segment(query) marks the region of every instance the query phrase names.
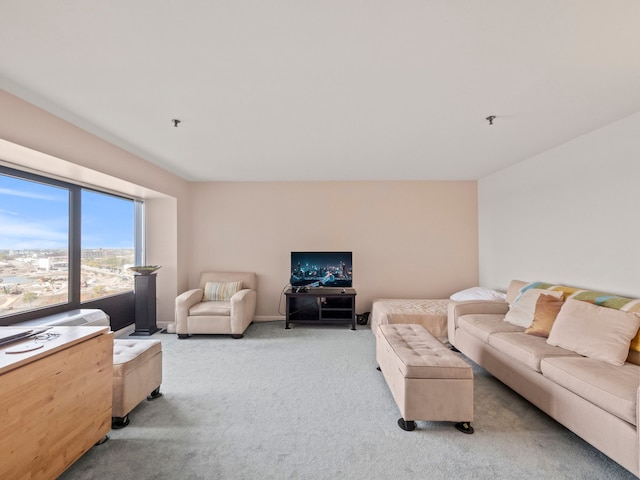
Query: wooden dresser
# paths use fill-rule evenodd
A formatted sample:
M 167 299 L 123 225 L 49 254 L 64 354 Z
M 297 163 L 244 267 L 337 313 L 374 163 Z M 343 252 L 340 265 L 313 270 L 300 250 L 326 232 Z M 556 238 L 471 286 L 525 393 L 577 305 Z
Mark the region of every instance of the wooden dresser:
M 60 335 L 41 341 L 43 347 L 29 352 L 9 354 L 5 352 L 28 341 L 17 342 L 0 347 L 0 478 L 4 480 L 15 479 L 55 479 L 75 461 L 108 433 L 111 427 L 113 359 L 113 336 L 108 327 L 82 327 L 54 327 L 46 333 Z

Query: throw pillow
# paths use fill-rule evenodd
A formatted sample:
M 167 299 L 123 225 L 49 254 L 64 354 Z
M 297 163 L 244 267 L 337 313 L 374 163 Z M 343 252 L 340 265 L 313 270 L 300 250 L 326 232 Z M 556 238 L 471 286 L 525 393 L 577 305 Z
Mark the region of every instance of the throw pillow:
M 450 300 L 456 301 L 477 300 L 497 300 L 504 301 L 506 297 L 506 294 L 498 291 L 478 286 L 476 286 L 455 293 L 450 296 Z
M 529 289 L 524 292 L 510 307 L 504 319 L 506 321 L 524 328 L 528 328 L 532 324 L 537 300 L 542 295 L 550 296 L 556 299 L 563 299 L 563 293 L 553 291 L 537 289 Z
M 553 296 L 545 295 L 541 295 L 537 298 L 532 324 L 525 330 L 525 334 L 527 334 L 544 337 L 548 337 L 554 322 L 563 304 L 563 300 L 554 298 Z
M 203 298 L 207 301 L 221 301 L 228 302 L 235 293 L 242 289 L 242 284 L 241 280 L 236 282 L 207 282 L 205 285 Z
M 632 312 L 624 312 L 610 308 L 598 306 L 587 302 L 569 299 L 561 309 L 552 328 L 546 343 L 573 351 L 584 356 L 604 361 L 618 366 L 623 365 L 628 355 L 631 340 L 636 334 L 640 326 L 640 314 Z

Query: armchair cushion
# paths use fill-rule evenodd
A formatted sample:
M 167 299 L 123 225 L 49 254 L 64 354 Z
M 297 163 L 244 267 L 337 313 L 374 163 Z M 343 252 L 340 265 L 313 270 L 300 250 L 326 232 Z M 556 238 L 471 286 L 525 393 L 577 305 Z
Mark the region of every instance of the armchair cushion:
M 189 309 L 189 316 L 211 315 L 214 316 L 231 316 L 231 302 L 211 301 L 205 301 L 195 305 Z

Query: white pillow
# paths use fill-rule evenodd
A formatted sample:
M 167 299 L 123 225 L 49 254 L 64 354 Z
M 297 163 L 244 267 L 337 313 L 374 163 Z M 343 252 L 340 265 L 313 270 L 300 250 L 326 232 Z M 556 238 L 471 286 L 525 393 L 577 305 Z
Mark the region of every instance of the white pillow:
M 584 356 L 604 361 L 618 366 L 623 365 L 628 355 L 631 340 L 637 333 L 640 326 L 640 314 L 631 312 L 624 312 L 611 308 L 602 307 L 583 301 L 568 299 L 559 311 L 546 343 L 573 351 Z
M 542 295 L 547 295 L 557 299 L 563 299 L 563 292 L 559 291 L 554 291 L 539 289 L 530 289 L 525 291 L 522 295 L 518 297 L 510 307 L 504 319 L 507 322 L 526 328 L 530 327 L 533 321 L 534 317 L 537 300 Z
M 506 294 L 498 291 L 478 286 L 476 286 L 455 293 L 450 296 L 450 299 L 454 301 L 479 300 L 500 300 L 504 301 L 506 297 Z

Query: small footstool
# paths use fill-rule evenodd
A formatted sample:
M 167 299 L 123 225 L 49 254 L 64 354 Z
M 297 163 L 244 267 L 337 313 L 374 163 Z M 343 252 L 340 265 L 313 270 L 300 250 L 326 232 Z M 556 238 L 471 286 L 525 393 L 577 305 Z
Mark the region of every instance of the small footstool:
M 112 428 L 123 428 L 129 424 L 129 414 L 143 399 L 153 400 L 163 395 L 159 392 L 162 381 L 162 343 L 158 340 L 144 340 L 114 339 L 113 368 L 113 397 Z
M 415 429 L 415 420 L 440 421 L 456 421 L 456 428 L 465 433 L 474 433 L 470 423 L 473 419 L 473 374 L 471 366 L 464 361 L 435 338 L 422 325 L 412 324 L 384 324 L 379 326 L 379 334 L 376 338 L 376 357 L 379 366 L 402 415 L 398 422 L 399 426 L 405 430 L 410 431 Z

